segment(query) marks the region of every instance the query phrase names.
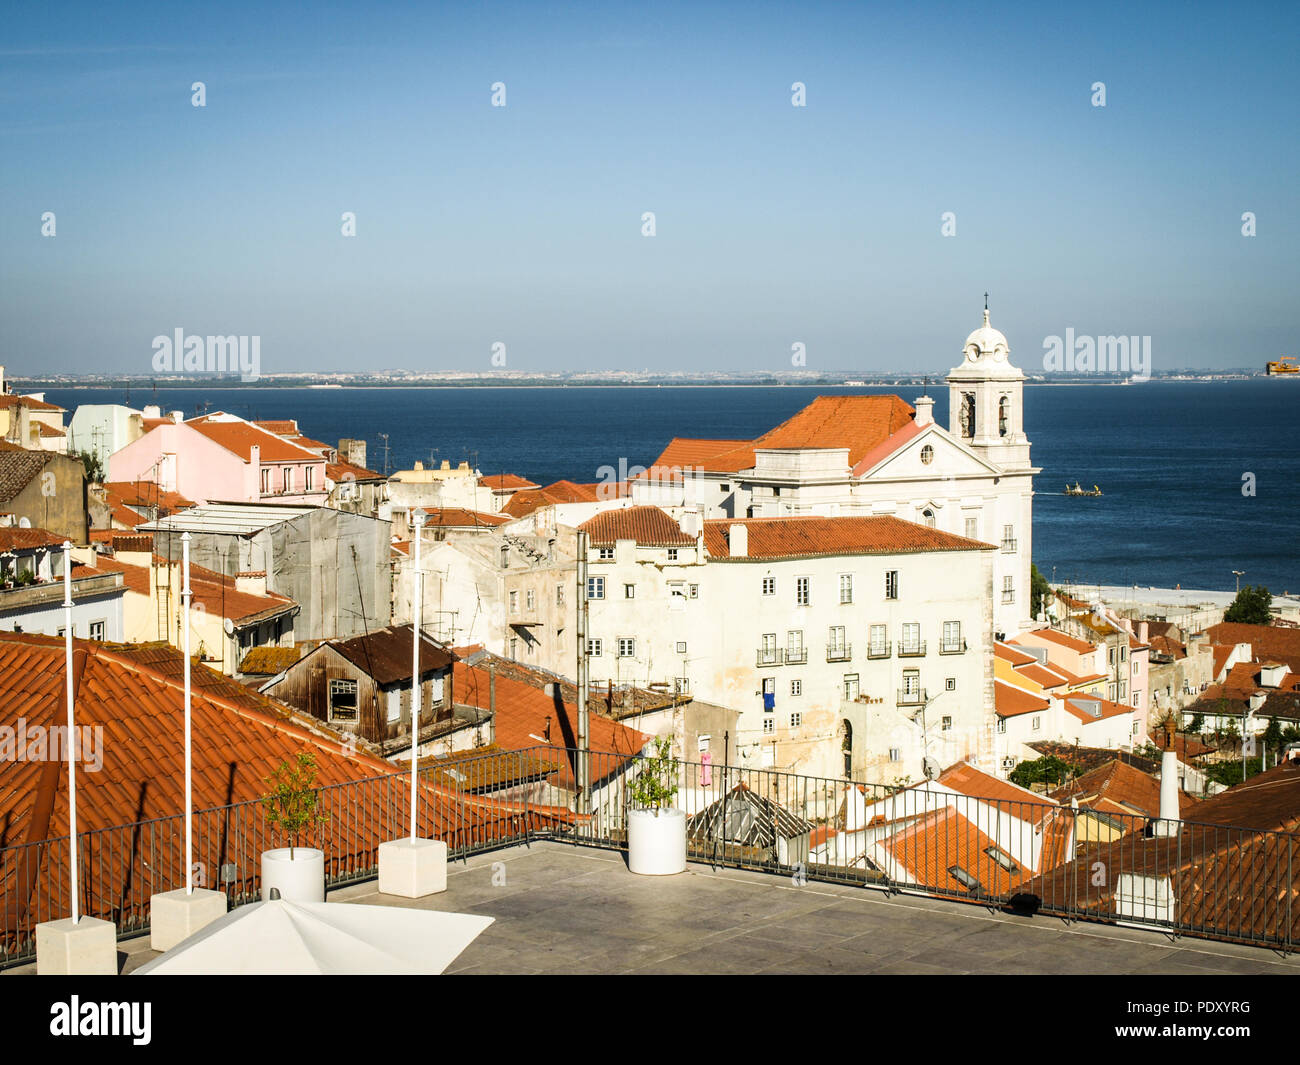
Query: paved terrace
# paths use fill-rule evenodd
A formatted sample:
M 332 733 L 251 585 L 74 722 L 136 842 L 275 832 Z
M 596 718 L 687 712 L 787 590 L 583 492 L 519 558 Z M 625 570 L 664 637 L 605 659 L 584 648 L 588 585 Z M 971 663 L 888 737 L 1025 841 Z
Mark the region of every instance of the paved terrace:
M 476 856 L 449 866 L 448 892 L 417 902 L 379 894 L 376 880 L 331 891 L 329 901 L 427 908 L 485 914 L 497 919 L 447 970 L 452 974 L 750 974 L 754 973 L 831 974 L 1300 974 L 1300 954 L 1286 957 L 1270 949 L 1227 944 L 1099 924 L 1068 924 L 1054 917 L 1016 917 L 973 905 L 814 882 L 796 887 L 787 877 L 691 864 L 685 874 L 664 878 L 634 876 L 618 852 L 544 841 Z M 120 942 L 125 973 L 156 956 L 143 936 Z M 33 964 L 13 971 L 35 972 Z

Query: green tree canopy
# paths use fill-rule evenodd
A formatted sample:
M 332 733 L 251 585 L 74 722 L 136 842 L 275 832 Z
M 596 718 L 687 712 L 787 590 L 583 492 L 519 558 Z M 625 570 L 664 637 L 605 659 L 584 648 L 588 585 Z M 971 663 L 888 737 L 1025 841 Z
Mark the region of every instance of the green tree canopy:
M 1030 583 L 1031 611 L 1034 618 L 1040 617 L 1045 605 L 1045 601 L 1051 597 L 1051 589 L 1050 584 L 1036 566 L 1031 563 L 1031 578 Z
M 1261 585 L 1254 586 L 1248 585 L 1241 588 L 1234 601 L 1225 613 L 1224 622 L 1264 625 L 1271 624 L 1271 609 L 1272 596 L 1266 587 Z

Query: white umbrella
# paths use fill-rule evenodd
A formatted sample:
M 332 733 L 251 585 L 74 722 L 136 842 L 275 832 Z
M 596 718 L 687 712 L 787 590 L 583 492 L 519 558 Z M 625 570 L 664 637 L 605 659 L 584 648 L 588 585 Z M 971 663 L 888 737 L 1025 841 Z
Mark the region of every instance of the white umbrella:
M 279 899 L 240 906 L 134 972 L 138 974 L 303 975 L 441 974 L 494 919 L 490 917 L 397 907 L 333 903 L 295 902 Z

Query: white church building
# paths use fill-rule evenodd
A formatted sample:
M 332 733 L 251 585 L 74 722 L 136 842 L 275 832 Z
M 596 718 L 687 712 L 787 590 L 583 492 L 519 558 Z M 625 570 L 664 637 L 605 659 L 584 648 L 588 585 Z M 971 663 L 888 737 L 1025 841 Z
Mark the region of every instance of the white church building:
M 1023 428 L 1023 373 L 1010 362 L 1007 338 L 990 324 L 987 306 L 982 324 L 965 339 L 961 363 L 948 374 L 950 422 L 946 430 L 933 420 L 933 399 L 920 396 L 914 408 L 895 395 L 823 396 L 754 441 L 674 438 L 647 473 L 632 482 L 632 503 L 699 510 L 704 519 L 813 516 L 893 516 L 993 546 L 993 629 L 999 639 L 1015 634 L 1031 624 L 1030 590 L 1033 477 L 1029 443 Z

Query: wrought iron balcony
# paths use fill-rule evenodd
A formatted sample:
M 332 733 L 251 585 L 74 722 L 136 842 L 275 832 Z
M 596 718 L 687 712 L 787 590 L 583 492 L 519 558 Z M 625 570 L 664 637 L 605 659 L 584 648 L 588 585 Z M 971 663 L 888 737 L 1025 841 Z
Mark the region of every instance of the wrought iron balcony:
M 799 665 L 806 664 L 808 658 L 806 646 L 798 649 L 786 649 L 784 655 L 784 660 L 786 665 Z
M 955 641 L 946 641 L 942 642 L 939 650 L 939 654 L 957 654 L 964 653 L 967 649 L 967 642 L 963 639 Z
M 922 705 L 927 702 L 926 694 L 926 690 L 922 688 L 913 690 L 899 689 L 898 694 L 897 702 L 899 706 Z
M 887 641 L 882 644 L 869 644 L 867 654 L 867 659 L 882 659 L 890 657 L 892 644 Z
M 927 646 L 926 641 L 921 640 L 910 643 L 902 642 L 899 643 L 898 652 L 898 657 L 921 657 L 925 655 Z
M 783 664 L 784 658 L 783 651 L 779 648 L 768 649 L 764 648 L 760 648 L 757 652 L 757 667 L 774 666 L 779 666 Z
M 1018 541 L 1014 538 L 1006 539 L 1001 540 L 1001 549 L 1003 553 L 1012 554 L 1016 553 Z
M 826 662 L 841 662 L 850 661 L 852 656 L 851 649 L 851 644 L 840 645 L 832 644 L 827 646 L 826 657 Z

